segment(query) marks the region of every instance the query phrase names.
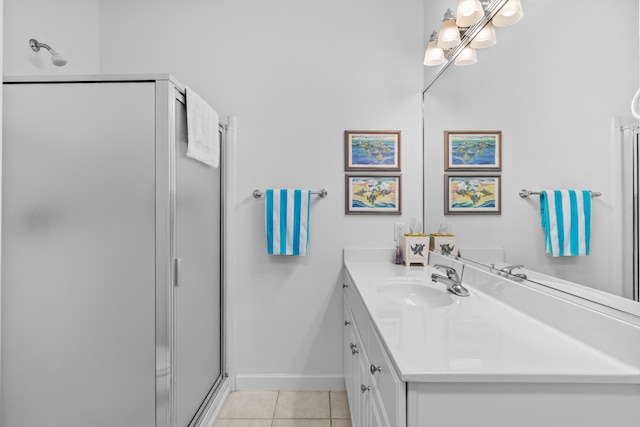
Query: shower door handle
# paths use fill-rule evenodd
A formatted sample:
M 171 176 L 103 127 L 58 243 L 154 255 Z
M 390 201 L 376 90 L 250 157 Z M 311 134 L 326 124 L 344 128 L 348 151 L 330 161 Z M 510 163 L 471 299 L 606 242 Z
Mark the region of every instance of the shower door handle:
M 634 117 L 638 120 L 640 120 L 640 114 L 637 109 L 637 104 L 640 97 L 640 89 L 638 89 L 638 90 L 634 96 L 631 103 L 631 111 Z
M 181 258 L 176 258 L 174 261 L 174 287 L 179 287 L 181 284 Z

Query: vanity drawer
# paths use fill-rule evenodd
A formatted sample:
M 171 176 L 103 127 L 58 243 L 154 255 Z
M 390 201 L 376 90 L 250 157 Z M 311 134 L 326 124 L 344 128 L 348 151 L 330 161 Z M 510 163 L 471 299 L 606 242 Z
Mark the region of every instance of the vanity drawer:
M 368 348 L 369 344 L 370 327 L 369 316 L 357 290 L 348 274 L 345 274 L 345 278 L 344 291 L 345 299 L 351 311 L 356 324 L 361 339 L 365 348 Z
M 383 407 L 392 425 L 404 425 L 404 421 L 406 417 L 406 397 L 404 388 L 404 384 L 398 377 L 381 341 L 376 332 L 372 329 L 370 336 L 370 343 L 368 347 L 369 367 L 368 373 L 374 378 L 377 386 Z

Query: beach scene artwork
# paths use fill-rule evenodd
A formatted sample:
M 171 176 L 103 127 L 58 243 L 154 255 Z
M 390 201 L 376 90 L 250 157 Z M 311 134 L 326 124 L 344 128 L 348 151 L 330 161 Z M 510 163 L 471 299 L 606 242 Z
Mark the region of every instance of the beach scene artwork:
M 500 170 L 501 166 L 501 132 L 474 133 L 468 132 L 445 132 L 446 156 L 445 170 Z
M 400 188 L 400 176 L 363 177 L 359 176 L 347 176 L 347 213 L 400 213 L 400 200 L 399 196 Z
M 494 176 L 471 177 L 463 176 L 455 177 L 449 176 L 447 180 L 446 194 L 448 199 L 445 205 L 445 213 L 500 213 L 500 176 Z
M 391 132 L 387 133 L 377 132 L 365 133 L 367 132 L 354 133 L 350 131 L 346 131 L 346 163 L 345 170 L 400 170 L 400 165 L 399 154 L 400 132 Z

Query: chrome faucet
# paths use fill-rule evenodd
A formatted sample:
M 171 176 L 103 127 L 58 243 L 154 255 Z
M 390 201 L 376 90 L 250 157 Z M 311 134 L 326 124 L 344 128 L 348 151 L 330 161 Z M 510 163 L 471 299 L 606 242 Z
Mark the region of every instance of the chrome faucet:
M 431 275 L 431 279 L 433 282 L 446 284 L 447 290 L 452 293 L 459 296 L 470 296 L 469 292 L 462 284 L 457 272 L 454 268 L 438 264 L 435 264 L 434 267 L 439 269 L 443 269 L 446 271 L 447 277 L 434 273 Z
M 522 273 L 516 273 L 518 274 L 511 272 L 515 269 L 523 268 L 525 266 L 521 265 L 510 265 L 512 266 L 508 266 L 504 267 L 498 271 L 498 275 L 504 277 L 508 277 L 512 276 L 519 279 L 525 279 L 526 281 L 527 277 L 526 274 Z

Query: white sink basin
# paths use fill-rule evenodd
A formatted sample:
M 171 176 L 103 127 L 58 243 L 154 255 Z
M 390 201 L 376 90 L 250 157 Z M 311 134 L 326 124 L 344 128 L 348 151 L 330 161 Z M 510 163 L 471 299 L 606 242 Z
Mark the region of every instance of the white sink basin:
M 378 292 L 391 301 L 401 304 L 419 307 L 427 307 L 432 308 L 445 306 L 451 304 L 454 300 L 448 292 L 431 287 L 427 281 L 415 280 L 405 280 L 399 279 L 397 280 L 391 280 L 379 287 Z

